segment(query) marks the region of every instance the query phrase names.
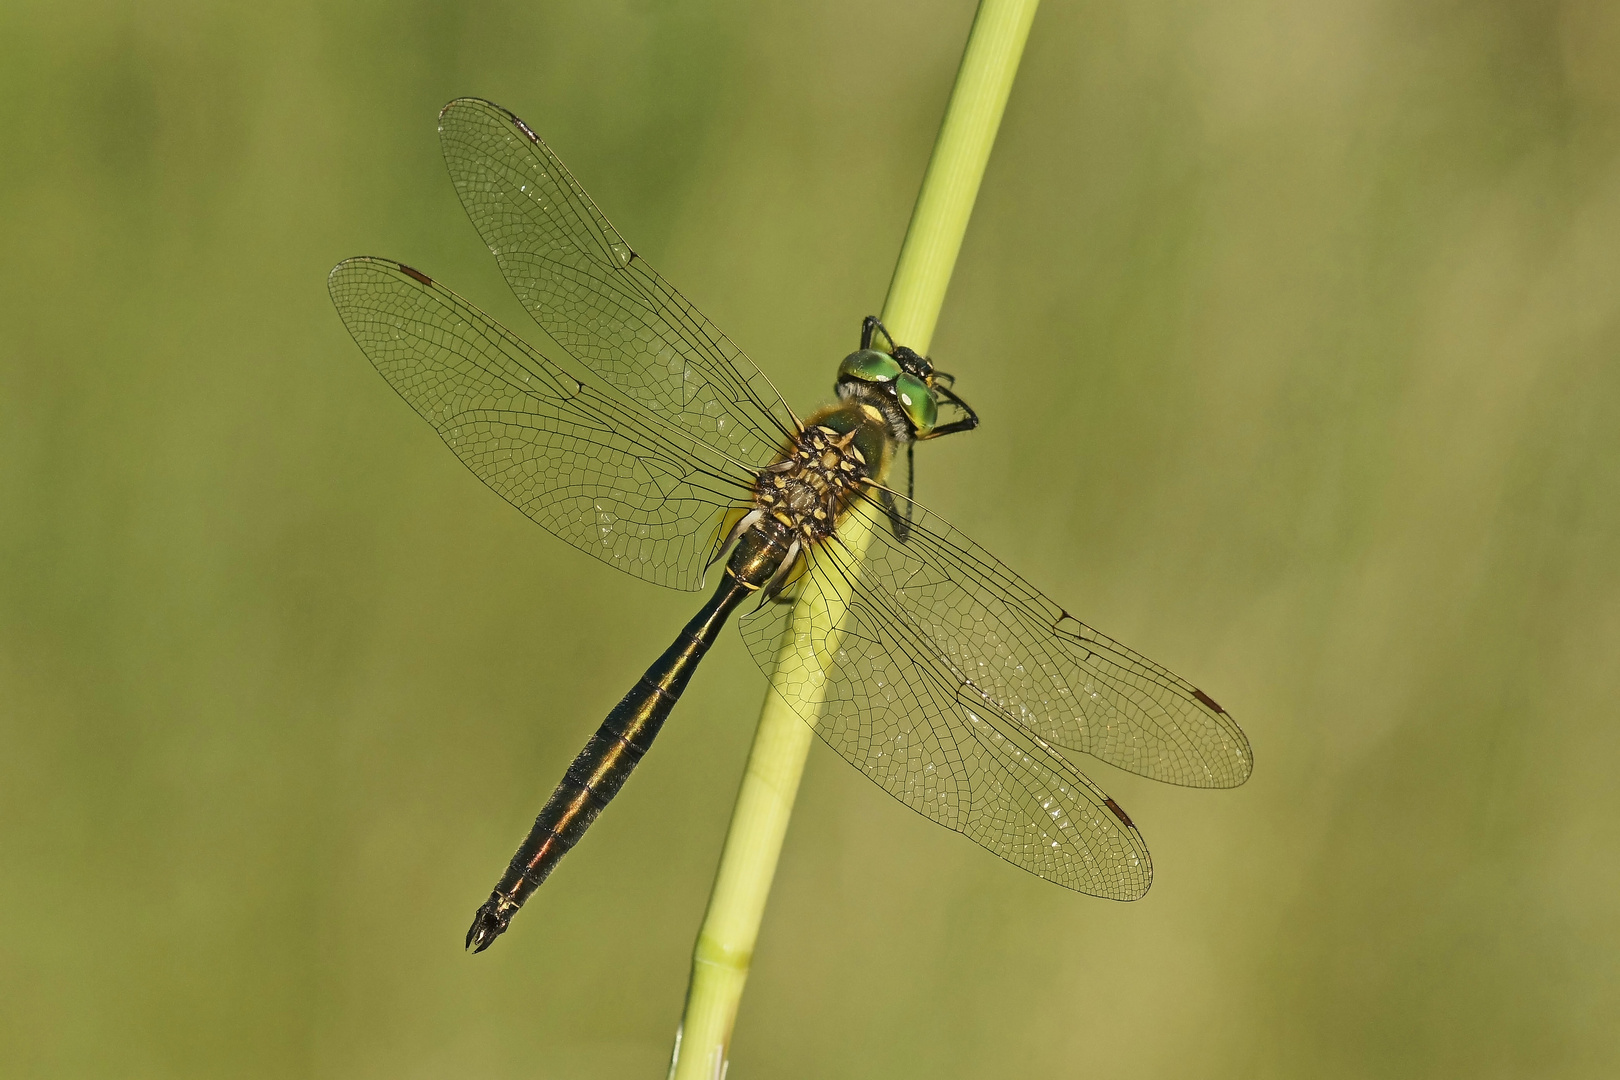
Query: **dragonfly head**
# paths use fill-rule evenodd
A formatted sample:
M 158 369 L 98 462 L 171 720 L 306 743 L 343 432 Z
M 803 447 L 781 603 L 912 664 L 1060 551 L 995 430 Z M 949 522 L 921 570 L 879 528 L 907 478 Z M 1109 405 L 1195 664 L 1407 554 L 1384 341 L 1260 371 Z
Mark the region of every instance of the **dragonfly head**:
M 927 359 L 904 347 L 897 347 L 892 354 L 869 348 L 850 353 L 840 365 L 836 387 L 841 399 L 880 397 L 903 417 L 912 439 L 926 438 L 933 431 L 938 415 L 938 405 L 933 392 L 932 368 Z

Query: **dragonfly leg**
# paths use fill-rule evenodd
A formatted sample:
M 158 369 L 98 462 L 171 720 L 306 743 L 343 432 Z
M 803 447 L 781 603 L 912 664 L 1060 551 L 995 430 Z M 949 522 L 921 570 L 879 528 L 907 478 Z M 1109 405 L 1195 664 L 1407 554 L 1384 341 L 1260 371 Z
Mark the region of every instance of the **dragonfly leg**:
M 964 412 L 965 418 L 935 428 L 919 439 L 931 439 L 950 434 L 975 429 L 979 423 L 979 419 L 975 411 L 953 391 L 954 377 L 943 373 L 935 373 L 935 380 L 931 388 L 934 393 L 948 403 L 956 406 Z
M 891 529 L 897 541 L 903 544 L 908 541 L 911 529 L 910 504 L 909 497 L 906 511 L 903 515 L 896 503 L 894 493 L 886 488 L 879 491 L 880 498 L 889 518 Z
M 861 350 L 871 349 L 874 332 L 881 332 L 889 344 L 891 352 L 895 346 L 895 342 L 885 326 L 877 316 L 869 315 L 863 318 L 860 345 Z

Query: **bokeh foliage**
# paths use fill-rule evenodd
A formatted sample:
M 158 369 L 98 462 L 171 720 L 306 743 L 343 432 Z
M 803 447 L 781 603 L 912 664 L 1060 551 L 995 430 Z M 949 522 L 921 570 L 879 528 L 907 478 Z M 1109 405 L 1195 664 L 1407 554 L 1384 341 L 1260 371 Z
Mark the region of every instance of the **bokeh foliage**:
M 9 120 L 0 173 L 0 1066 L 6 1077 L 654 1076 L 664 1068 L 695 932 L 764 683 L 734 639 L 717 648 L 635 780 L 494 951 L 468 959 L 460 934 L 541 800 L 602 715 L 687 618 L 695 601 L 620 577 L 550 539 L 476 483 L 363 361 L 328 304 L 323 276 L 344 255 L 387 254 L 423 267 L 537 340 L 464 218 L 439 162 L 433 114 L 450 97 L 475 92 L 514 108 L 552 143 L 624 233 L 806 408 L 821 400 L 863 314 L 878 308 L 971 14 L 971 4 L 22 4 L 0 8 L 0 78 Z M 981 431 L 924 448 L 918 494 L 1091 622 L 1207 687 L 1251 733 L 1258 771 L 1238 792 L 1185 792 L 1085 765 L 1143 826 L 1159 875 L 1147 899 L 1126 907 L 1062 893 L 906 812 L 822 749 L 814 752 L 733 1046 L 735 1076 L 1612 1076 L 1620 1065 L 1620 795 L 1614 686 L 1620 673 L 1620 7 L 1608 2 L 1047 2 L 1036 25 L 932 352 L 986 419 Z

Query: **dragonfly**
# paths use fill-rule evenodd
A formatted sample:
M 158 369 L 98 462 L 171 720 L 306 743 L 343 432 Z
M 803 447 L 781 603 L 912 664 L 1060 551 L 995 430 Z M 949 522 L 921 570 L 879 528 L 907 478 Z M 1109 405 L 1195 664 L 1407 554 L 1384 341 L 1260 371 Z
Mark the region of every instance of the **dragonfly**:
M 568 768 L 468 930 L 466 947 L 486 950 L 621 788 L 649 748 L 723 626 L 735 612 L 747 648 L 774 688 L 832 749 L 901 803 L 1039 877 L 1081 893 L 1128 902 L 1146 894 L 1153 876 L 1148 848 L 1128 814 L 1069 761 L 1068 750 L 1171 785 L 1235 788 L 1252 773 L 1252 748 L 1237 722 L 1205 692 L 1084 623 L 911 496 L 915 444 L 976 428 L 978 417 L 929 359 L 894 341 L 878 318 L 865 318 L 858 347 L 838 366 L 834 402 L 800 417 L 758 367 L 626 242 L 550 148 L 521 119 L 491 102 L 463 97 L 440 111 L 441 148 L 462 204 L 518 299 L 565 356 L 535 348 L 443 284 L 399 261 L 360 256 L 337 264 L 328 291 L 349 332 L 373 365 L 478 478 L 554 536 L 630 575 L 675 590 L 715 590 L 669 647 L 612 710 Z

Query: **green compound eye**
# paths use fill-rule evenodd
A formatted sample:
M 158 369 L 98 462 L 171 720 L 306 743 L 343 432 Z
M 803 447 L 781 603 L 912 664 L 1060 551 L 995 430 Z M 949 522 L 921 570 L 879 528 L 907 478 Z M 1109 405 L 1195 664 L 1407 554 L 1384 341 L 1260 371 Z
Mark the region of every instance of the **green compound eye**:
M 839 381 L 849 377 L 864 382 L 887 382 L 899 376 L 902 370 L 898 364 L 890 355 L 871 349 L 866 349 L 849 354 L 841 363 L 838 374 Z
M 937 419 L 937 405 L 926 385 L 920 379 L 908 374 L 900 374 L 895 381 L 896 397 L 918 436 L 925 435 L 932 430 Z

